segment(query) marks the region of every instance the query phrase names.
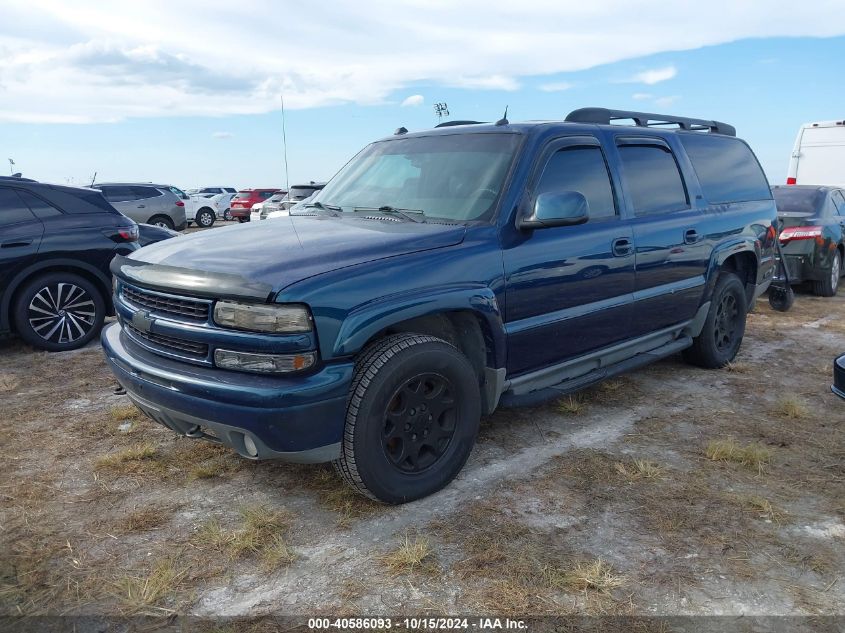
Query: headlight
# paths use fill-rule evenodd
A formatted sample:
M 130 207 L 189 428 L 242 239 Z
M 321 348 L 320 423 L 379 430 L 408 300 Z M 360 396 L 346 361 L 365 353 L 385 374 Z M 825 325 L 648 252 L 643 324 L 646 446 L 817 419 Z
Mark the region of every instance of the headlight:
M 282 355 L 231 351 L 222 349 L 216 349 L 214 357 L 216 366 L 220 368 L 241 371 L 260 373 L 285 373 L 303 370 L 312 367 L 316 361 L 316 352 Z
M 280 333 L 295 333 L 308 332 L 312 330 L 311 317 L 307 307 L 299 305 L 279 305 L 245 304 L 223 301 L 217 301 L 214 310 L 214 321 L 220 326 L 249 331 Z

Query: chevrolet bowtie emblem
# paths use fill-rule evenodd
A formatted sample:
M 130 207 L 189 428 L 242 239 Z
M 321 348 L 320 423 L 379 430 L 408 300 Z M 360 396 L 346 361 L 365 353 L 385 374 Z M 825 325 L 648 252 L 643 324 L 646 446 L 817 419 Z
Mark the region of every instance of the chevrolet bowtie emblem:
M 143 332 L 149 332 L 154 321 L 150 316 L 149 312 L 143 311 L 138 311 L 132 315 L 132 326 Z

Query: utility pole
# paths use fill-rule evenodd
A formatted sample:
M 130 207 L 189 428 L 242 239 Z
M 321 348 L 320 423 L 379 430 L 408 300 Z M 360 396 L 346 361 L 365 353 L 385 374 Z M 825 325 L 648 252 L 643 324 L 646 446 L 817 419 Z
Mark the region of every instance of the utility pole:
M 13 175 L 14 171 L 15 162 L 14 161 L 12 158 L 8 158 L 8 161 L 10 165 L 10 175 Z
M 446 102 L 439 102 L 434 104 L 434 110 L 438 118 L 438 123 L 442 122 L 443 117 L 448 117 L 450 113 Z

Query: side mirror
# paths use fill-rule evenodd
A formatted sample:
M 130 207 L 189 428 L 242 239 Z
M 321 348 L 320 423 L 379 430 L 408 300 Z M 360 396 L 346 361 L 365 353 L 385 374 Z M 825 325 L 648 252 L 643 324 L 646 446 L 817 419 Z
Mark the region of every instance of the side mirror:
M 589 219 L 589 204 L 582 193 L 574 191 L 554 191 L 539 194 L 536 198 L 532 212 L 518 221 L 518 229 L 536 229 L 583 224 Z

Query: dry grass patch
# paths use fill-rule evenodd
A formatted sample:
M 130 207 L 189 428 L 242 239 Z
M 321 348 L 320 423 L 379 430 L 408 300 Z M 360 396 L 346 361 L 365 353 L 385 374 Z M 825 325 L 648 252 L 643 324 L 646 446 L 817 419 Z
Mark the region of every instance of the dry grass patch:
M 158 560 L 149 572 L 138 575 L 127 575 L 117 581 L 115 596 L 119 601 L 123 612 L 127 614 L 153 614 L 172 613 L 173 609 L 165 606 L 168 599 L 172 600 L 179 591 L 188 572 L 176 559 L 168 557 Z
M 566 396 L 557 401 L 556 406 L 557 412 L 566 416 L 577 416 L 585 412 L 587 406 L 584 400 L 584 397 L 579 394 L 573 394 Z
M 291 517 L 289 513 L 262 505 L 242 508 L 240 526 L 233 530 L 226 529 L 217 519 L 212 519 L 201 526 L 196 535 L 196 543 L 199 548 L 208 547 L 223 552 L 232 560 L 250 556 L 257 556 L 261 561 L 264 568 L 268 571 L 293 562 L 297 557 L 286 541 L 291 528 Z
M 729 362 L 725 368 L 731 373 L 744 374 L 750 373 L 755 368 L 749 363 L 741 361 L 737 361 L 735 362 Z
M 129 403 L 115 406 L 111 408 L 109 414 L 112 420 L 119 422 L 143 420 L 147 417 L 133 404 Z
M 808 409 L 804 401 L 796 395 L 787 395 L 780 398 L 777 402 L 774 411 L 777 415 L 791 419 L 804 419 L 808 417 Z
M 139 444 L 98 458 L 95 464 L 95 469 L 123 475 L 135 475 L 163 471 L 164 467 L 157 449 L 150 443 Z
M 654 462 L 640 459 L 635 459 L 628 464 L 620 462 L 616 464 L 615 468 L 621 475 L 631 482 L 645 479 L 649 480 L 654 479 L 659 479 L 664 474 L 664 469 Z
M 329 467 L 320 467 L 308 466 L 303 469 L 303 484 L 317 494 L 320 504 L 337 515 L 337 527 L 347 528 L 356 520 L 385 510 L 386 506 L 362 496 L 353 490 Z
M 713 461 L 735 462 L 745 466 L 754 468 L 761 472 L 771 459 L 771 450 L 757 443 L 749 444 L 742 446 L 734 438 L 730 438 L 710 441 L 705 450 L 706 457 Z
M 589 590 L 608 593 L 626 584 L 625 577 L 616 573 L 611 565 L 598 558 L 590 562 L 579 562 L 567 569 L 549 568 L 545 570 L 547 581 L 551 587 L 578 591 L 585 591 Z
M 19 386 L 20 382 L 16 375 L 11 373 L 0 372 L 0 393 L 13 391 Z
M 767 499 L 758 495 L 748 495 L 746 496 L 740 496 L 736 499 L 739 503 L 752 512 L 765 519 L 780 523 L 787 513 L 773 504 Z
M 168 507 L 149 506 L 142 508 L 133 510 L 123 517 L 118 524 L 118 531 L 122 533 L 130 533 L 146 531 L 159 527 L 167 523 L 173 516 L 174 508 Z
M 435 571 L 434 555 L 429 540 L 425 537 L 406 534 L 397 549 L 382 556 L 381 561 L 393 574 L 410 573 L 416 571 Z

